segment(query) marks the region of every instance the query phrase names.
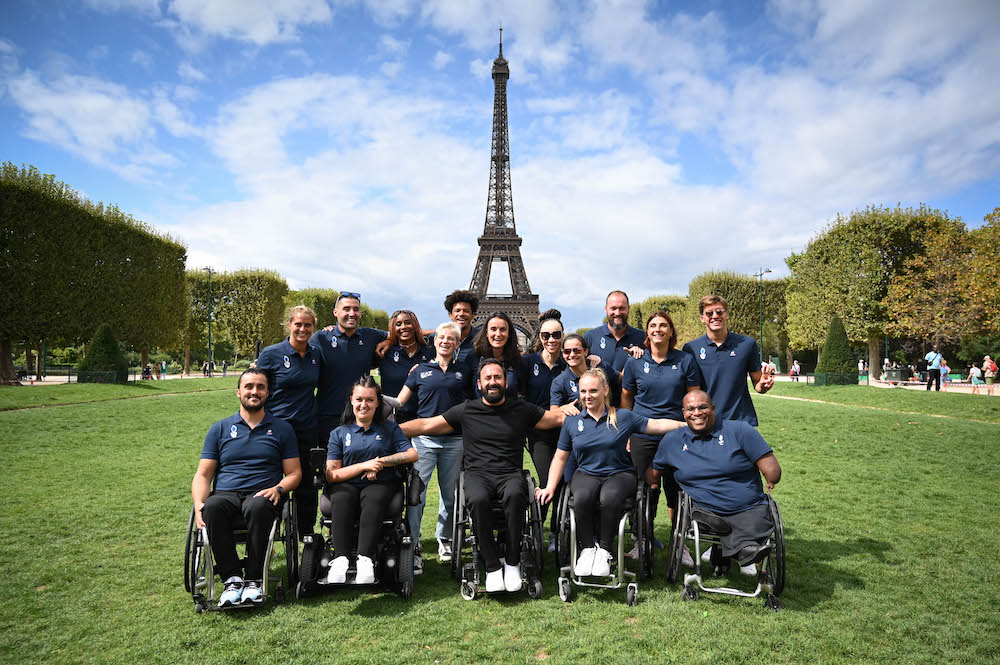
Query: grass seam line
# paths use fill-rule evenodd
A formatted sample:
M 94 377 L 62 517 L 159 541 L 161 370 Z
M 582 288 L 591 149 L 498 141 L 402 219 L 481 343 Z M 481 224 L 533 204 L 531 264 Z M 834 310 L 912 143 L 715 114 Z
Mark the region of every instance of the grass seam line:
M 757 396 L 796 401 L 833 405 L 851 408 L 857 408 L 916 416 L 923 416 L 937 418 L 949 419 L 966 422 L 995 425 L 1000 424 L 995 421 L 982 420 L 967 418 L 962 418 L 950 415 L 925 413 L 892 409 L 883 407 L 851 404 L 791 396 L 787 395 L 772 395 L 765 393 Z
M 57 404 L 47 404 L 22 407 L 6 408 L 0 407 L 0 413 L 14 412 L 19 411 L 82 405 L 116 401 L 143 399 L 148 399 L 173 396 L 203 394 L 209 392 L 216 392 L 230 390 L 229 388 L 220 388 L 216 389 L 197 390 L 180 392 L 164 393 L 153 395 L 142 395 L 104 399 L 89 400 Z

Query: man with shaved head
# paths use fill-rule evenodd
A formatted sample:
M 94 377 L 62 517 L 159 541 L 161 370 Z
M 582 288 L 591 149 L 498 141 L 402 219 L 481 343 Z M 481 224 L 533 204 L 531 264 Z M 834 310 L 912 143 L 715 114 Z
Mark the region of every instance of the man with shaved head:
M 768 553 L 764 546 L 774 527 L 770 515 L 766 496 L 781 479 L 781 469 L 772 450 L 755 428 L 745 421 L 716 419 L 715 406 L 710 396 L 700 389 L 685 394 L 682 404 L 682 410 L 687 427 L 675 430 L 665 435 L 645 476 L 649 485 L 658 486 L 662 473 L 673 472 L 675 481 L 690 496 L 696 507 L 712 514 L 731 525 L 731 532 L 721 538 L 722 556 L 736 558 L 743 573 L 756 574 L 756 564 Z M 762 473 L 766 481 L 766 491 L 761 479 Z

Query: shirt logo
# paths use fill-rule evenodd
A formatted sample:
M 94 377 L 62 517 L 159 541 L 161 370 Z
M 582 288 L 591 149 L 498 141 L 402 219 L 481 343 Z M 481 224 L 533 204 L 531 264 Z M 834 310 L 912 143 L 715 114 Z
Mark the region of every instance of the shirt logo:
M 644 362 L 643 369 L 644 373 L 648 374 L 650 370 L 650 367 L 648 362 Z
M 285 368 L 290 368 L 290 361 L 288 356 L 284 354 L 283 359 L 283 364 Z
M 462 373 L 463 372 L 458 371 L 460 372 L 456 372 L 456 374 L 457 378 L 461 380 L 463 376 Z
M 583 432 L 584 428 L 584 424 L 582 418 L 578 421 L 578 430 L 579 432 Z
M 397 351 L 395 351 L 393 357 L 394 362 L 399 362 L 399 352 Z
M 605 349 L 606 347 L 606 338 L 602 337 L 601 340 L 600 345 L 602 349 Z
M 705 360 L 706 358 L 706 348 L 702 347 L 699 354 L 700 355 L 700 359 Z
M 724 445 L 724 438 L 723 434 L 720 434 L 719 437 L 719 444 L 720 446 Z
M 574 381 L 570 381 L 569 383 L 571 391 L 575 393 L 578 391 L 577 386 L 575 382 Z
M 268 435 L 273 435 L 273 433 L 272 429 L 269 428 L 266 433 Z
M 537 377 L 539 374 L 539 366 L 536 362 L 533 367 L 533 375 Z
M 425 371 L 420 373 L 420 378 L 426 378 L 432 375 L 433 371 Z
M 317 361 L 314 357 L 312 360 L 312 364 L 314 365 L 317 364 Z
M 688 451 L 689 449 L 689 448 L 686 442 L 683 446 L 682 450 L 684 451 Z
M 331 344 L 332 348 L 336 348 L 338 347 L 338 343 L 336 335 L 331 338 Z
M 345 447 L 350 447 L 351 443 L 351 438 L 352 438 L 350 433 L 347 433 L 345 437 Z
M 230 434 L 231 438 L 236 438 L 238 434 L 237 426 L 233 423 L 230 430 Z
M 672 364 L 672 369 L 675 370 L 679 369 L 678 368 L 676 364 L 674 364 L 673 366 Z
M 363 339 L 359 339 L 359 345 L 363 345 Z
M 376 434 L 375 438 L 377 441 L 381 441 L 382 439 L 381 435 L 377 434 Z
M 736 357 L 737 354 L 736 354 L 735 350 L 732 350 L 730 354 L 731 357 Z

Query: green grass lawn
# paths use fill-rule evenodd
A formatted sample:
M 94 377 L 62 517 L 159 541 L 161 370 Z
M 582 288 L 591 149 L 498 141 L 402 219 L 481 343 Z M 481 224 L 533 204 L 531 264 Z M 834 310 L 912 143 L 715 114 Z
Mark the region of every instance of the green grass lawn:
M 640 605 L 626 607 L 623 591 L 579 591 L 570 605 L 558 600 L 551 557 L 546 563 L 544 599 L 530 602 L 526 594 L 463 601 L 445 566 L 430 555 L 413 599 L 404 601 L 389 593 L 333 593 L 250 612 L 196 614 L 182 583 L 183 540 L 190 506 L 190 483 L 208 424 L 235 411 L 236 398 L 228 389 L 152 399 L 123 399 L 0 413 L 0 438 L 7 475 L 2 487 L 0 570 L 6 585 L 0 600 L 0 663 L 462 663 L 466 662 L 643 663 L 986 663 L 1000 659 L 1000 576 L 997 572 L 1000 453 L 996 426 L 964 419 L 965 401 L 948 399 L 915 407 L 907 391 L 858 390 L 861 405 L 884 393 L 906 400 L 904 411 L 945 412 L 959 418 L 949 420 L 841 405 L 756 398 L 762 432 L 774 448 L 785 473 L 775 492 L 786 522 L 789 577 L 781 613 L 765 612 L 761 601 L 706 596 L 694 603 L 681 602 L 680 586 L 665 584 L 661 555 L 655 580 L 640 584 Z M 425 513 L 425 550 L 431 552 L 435 498 Z M 802 396 L 852 402 L 855 392 L 831 398 L 823 390 L 803 387 Z M 95 400 L 94 386 L 69 386 L 64 398 L 75 402 L 73 387 Z M 657 535 L 667 541 L 666 510 L 661 507 Z M 19 396 L 54 388 L 23 388 Z M 196 381 L 168 381 L 177 388 Z
M 24 408 L 83 403 L 181 393 L 199 392 L 230 389 L 235 393 L 236 385 L 236 376 L 191 379 L 149 380 L 126 384 L 88 384 L 66 383 L 31 386 L 0 386 L 0 411 Z

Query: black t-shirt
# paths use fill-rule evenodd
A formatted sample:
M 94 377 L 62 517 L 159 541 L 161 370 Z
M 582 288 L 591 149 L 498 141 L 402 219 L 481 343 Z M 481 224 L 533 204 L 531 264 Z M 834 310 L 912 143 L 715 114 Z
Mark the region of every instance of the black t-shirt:
M 544 415 L 545 411 L 536 405 L 521 399 L 508 397 L 503 404 L 496 406 L 487 405 L 480 399 L 466 401 L 449 409 L 442 415 L 450 426 L 463 434 L 463 468 L 468 471 L 474 471 L 492 474 L 505 474 L 520 471 L 523 467 L 523 447 L 526 436 Z

